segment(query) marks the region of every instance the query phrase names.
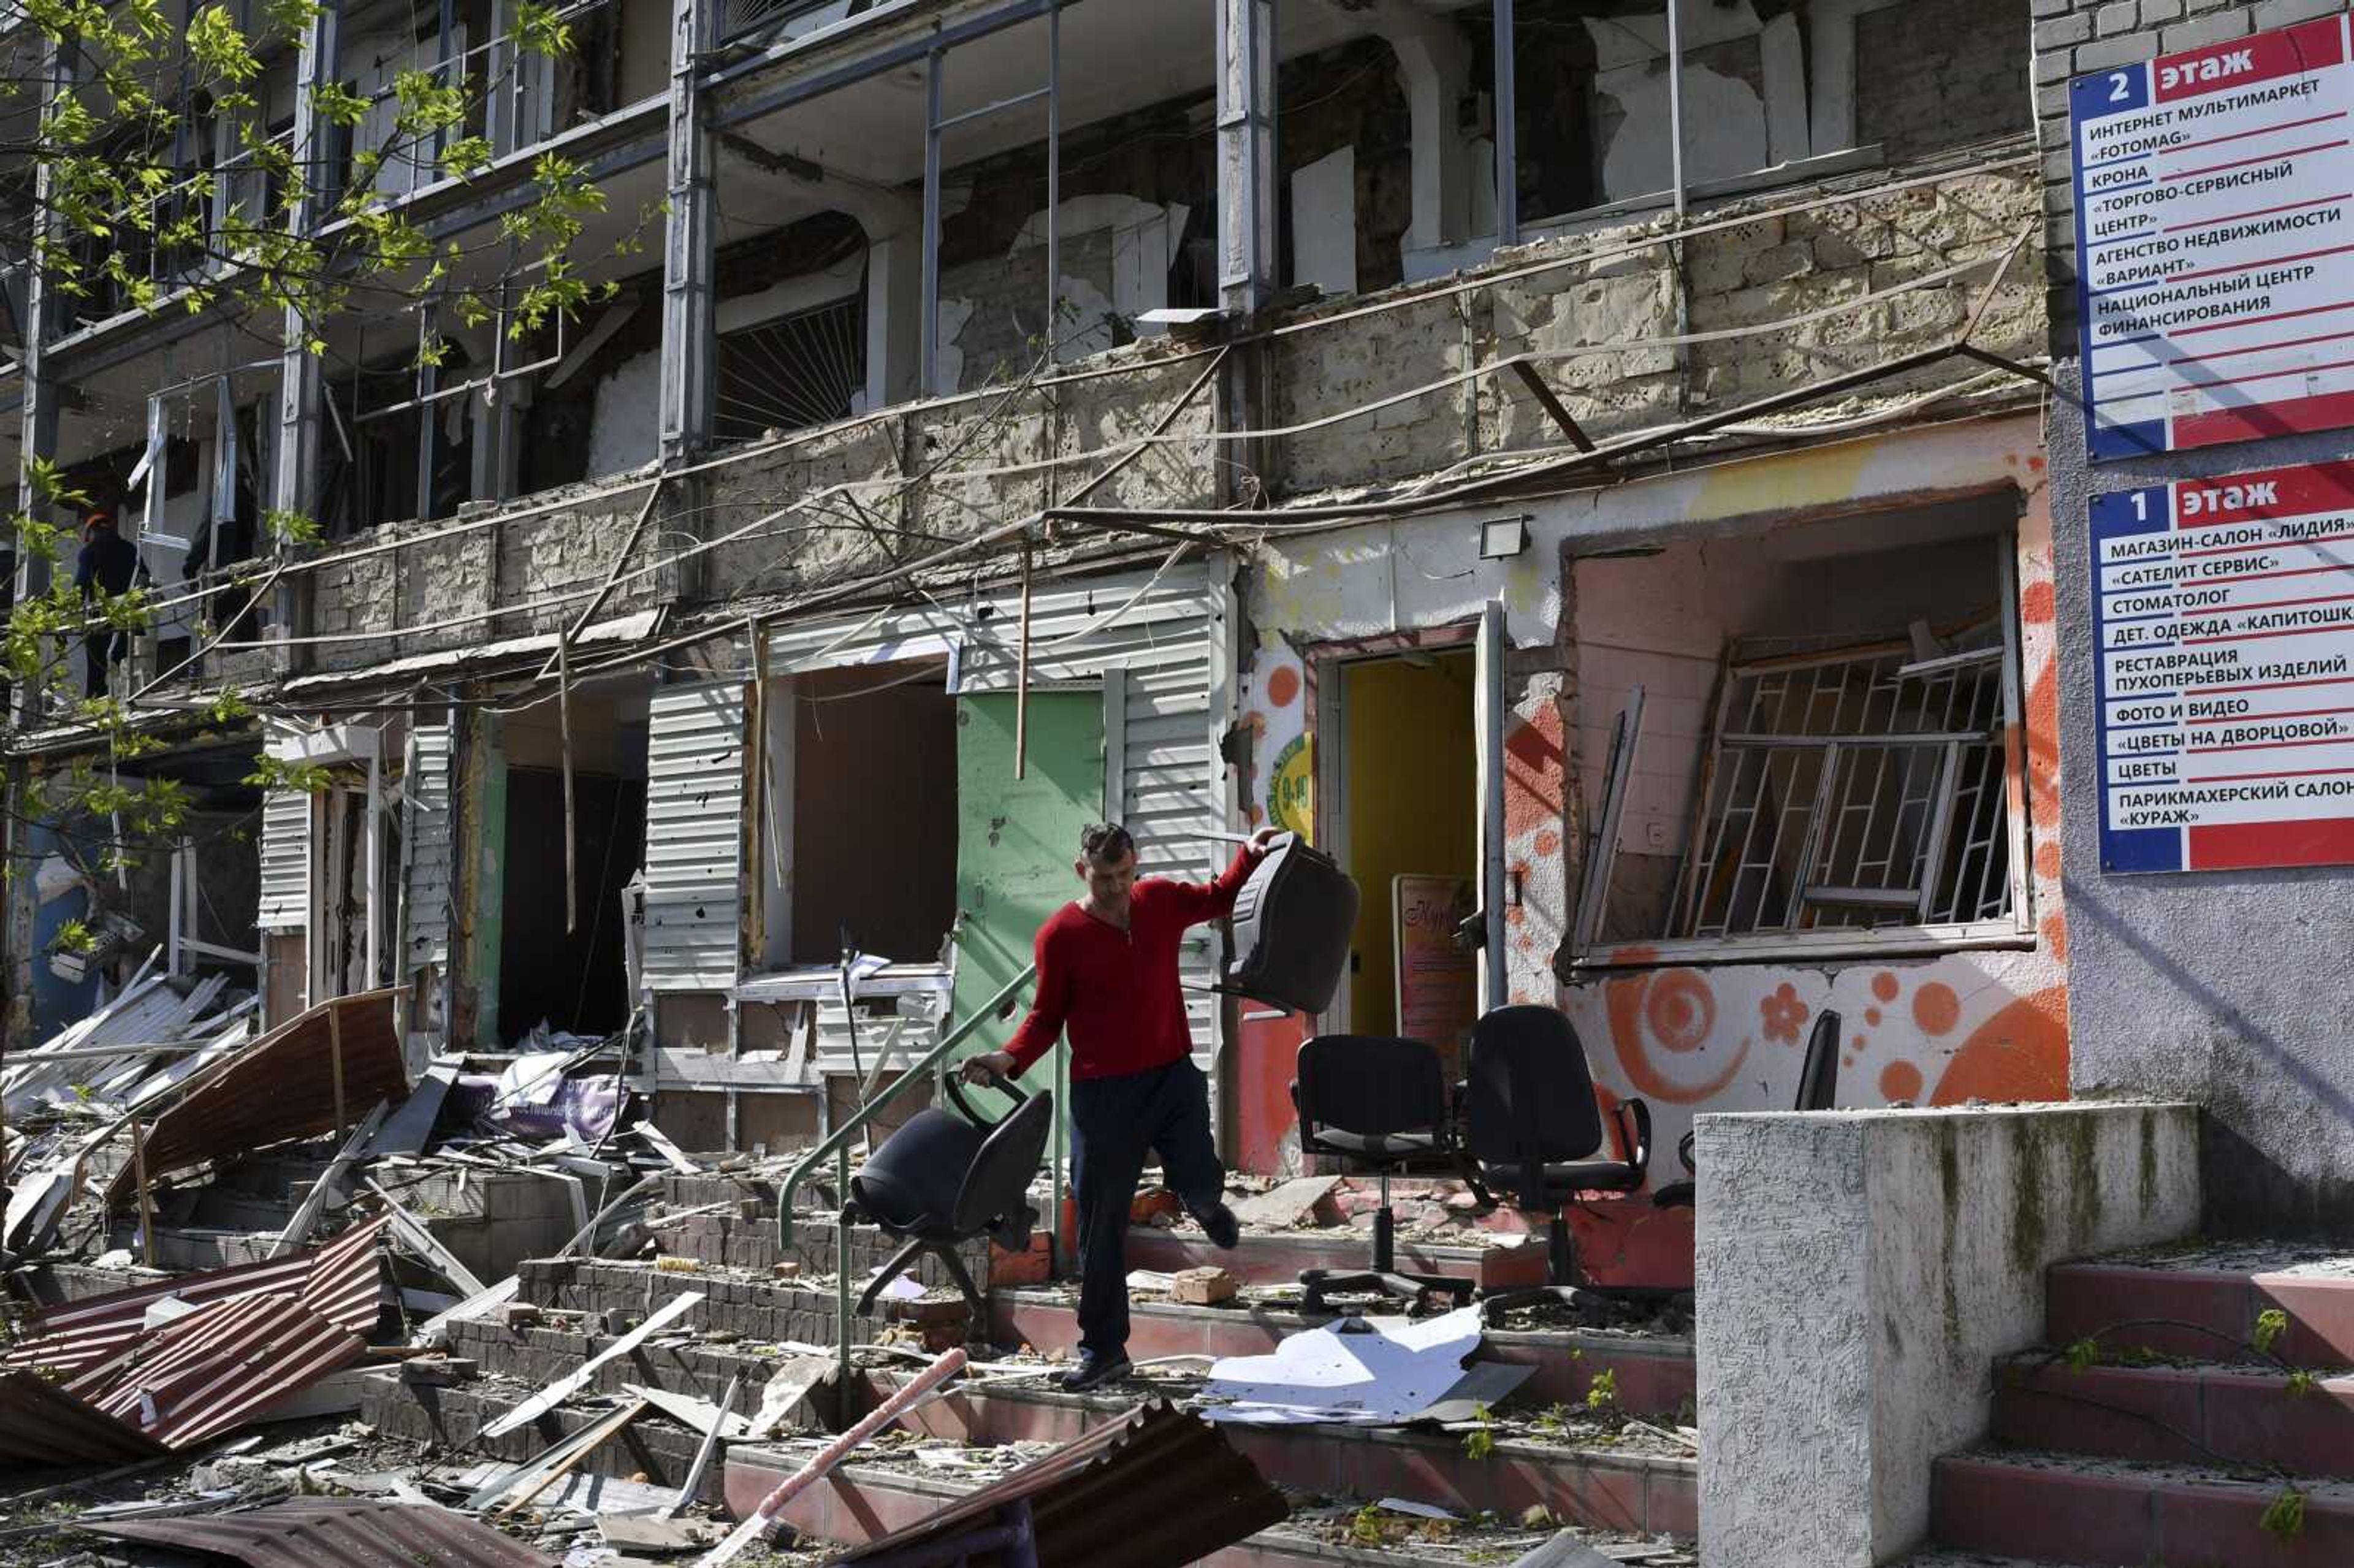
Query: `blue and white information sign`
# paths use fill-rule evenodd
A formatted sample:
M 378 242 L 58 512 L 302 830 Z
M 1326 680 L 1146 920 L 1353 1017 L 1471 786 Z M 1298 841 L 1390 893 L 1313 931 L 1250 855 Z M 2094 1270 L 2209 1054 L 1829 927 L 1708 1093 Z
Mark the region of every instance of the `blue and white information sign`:
M 2354 425 L 2354 42 L 2344 15 L 2073 79 L 2072 121 L 2089 451 L 2098 461 Z
M 2354 863 L 2354 463 L 2333 462 L 2175 482 L 2102 494 L 2093 501 L 2094 620 L 2099 660 L 2099 756 L 2103 783 L 2101 866 L 2111 873 L 2195 871 Z

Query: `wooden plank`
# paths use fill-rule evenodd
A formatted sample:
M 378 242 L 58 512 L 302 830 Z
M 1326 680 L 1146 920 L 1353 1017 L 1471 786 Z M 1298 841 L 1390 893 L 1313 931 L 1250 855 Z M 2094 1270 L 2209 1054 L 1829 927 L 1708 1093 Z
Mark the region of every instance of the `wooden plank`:
M 650 1337 L 705 1300 L 703 1293 L 690 1291 L 673 1298 L 652 1312 L 643 1322 L 614 1341 L 609 1348 L 522 1402 L 481 1431 L 482 1438 L 493 1438 L 528 1424 L 587 1384 L 601 1366 L 631 1352 Z

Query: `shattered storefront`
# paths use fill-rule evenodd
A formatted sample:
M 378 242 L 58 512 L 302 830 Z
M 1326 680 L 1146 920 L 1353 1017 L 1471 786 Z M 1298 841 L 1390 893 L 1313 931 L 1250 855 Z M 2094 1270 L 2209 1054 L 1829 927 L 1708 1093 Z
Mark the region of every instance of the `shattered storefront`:
M 654 1000 L 661 1118 L 686 1147 L 776 1149 L 807 1139 L 928 1046 L 938 1020 L 969 1017 L 1024 971 L 1036 926 L 1072 895 L 1069 868 L 1081 826 L 1109 816 L 1130 826 L 1147 873 L 1206 879 L 1225 863 L 1232 774 L 1224 753 L 1234 619 L 1224 556 L 1180 545 L 1150 567 L 1113 574 L 1038 577 L 1029 593 L 1002 578 L 873 610 L 771 626 L 750 652 L 766 676 L 664 686 L 652 700 L 643 940 L 644 985 Z M 1196 990 L 1187 1000 L 1200 1060 L 1210 1065 L 1218 1033 L 1216 998 Z M 1206 930 L 1187 949 L 1188 979 L 1206 985 L 1218 962 Z
M 2066 1097 L 2065 924 L 2058 878 L 2050 524 L 2033 416 L 1988 418 L 1754 458 L 1534 502 L 1522 513 L 1441 514 L 1269 540 L 1247 577 L 1248 655 L 1241 705 L 1254 743 L 1251 815 L 1314 836 L 1365 889 L 1350 980 L 1320 1020 L 1244 1013 L 1237 1089 L 1245 1162 L 1274 1169 L 1298 1161 L 1287 1091 L 1299 1040 L 1318 1031 L 1413 1034 L 1455 1051 L 1479 1012 L 1505 1001 L 1557 1003 L 1573 1020 L 1606 1098 L 1641 1097 L 1656 1118 L 1650 1190 L 1684 1178 L 1672 1152 L 1700 1111 L 1788 1109 L 1810 1030 L 1837 1013 L 1840 1106 Z M 1606 1281 L 1689 1281 L 1691 1212 L 1638 1194 L 1579 1213 L 1586 1265 Z

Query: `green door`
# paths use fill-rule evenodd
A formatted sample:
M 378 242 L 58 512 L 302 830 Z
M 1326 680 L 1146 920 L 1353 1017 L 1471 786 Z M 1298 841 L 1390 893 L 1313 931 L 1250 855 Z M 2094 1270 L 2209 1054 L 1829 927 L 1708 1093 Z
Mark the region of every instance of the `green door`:
M 1103 816 L 1105 747 L 1103 698 L 1098 691 L 1033 691 L 1029 700 L 1025 778 L 1014 778 L 1015 698 L 1012 693 L 969 695 L 959 699 L 957 781 L 959 810 L 957 901 L 963 916 L 954 981 L 953 1018 L 961 1022 L 1031 963 L 1034 933 L 1048 917 L 1084 891 L 1073 869 L 1081 828 Z M 1030 1001 L 1025 988 L 1012 1016 L 985 1023 L 968 1039 L 964 1055 L 1002 1049 Z M 1062 1050 L 1024 1075 L 1023 1090 L 1054 1087 Z M 974 1103 L 990 1116 L 1003 1108 L 999 1096 L 976 1090 Z

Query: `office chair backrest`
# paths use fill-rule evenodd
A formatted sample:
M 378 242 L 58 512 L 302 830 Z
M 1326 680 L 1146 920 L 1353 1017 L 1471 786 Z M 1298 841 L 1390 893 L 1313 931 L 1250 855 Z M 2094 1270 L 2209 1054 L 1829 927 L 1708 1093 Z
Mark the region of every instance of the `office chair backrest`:
M 955 1202 L 952 1226 L 960 1239 L 974 1234 L 1023 1206 L 1030 1182 L 1036 1174 L 1054 1124 L 1054 1096 L 1039 1092 L 1022 1101 L 991 1129 L 973 1157 Z
M 1808 1041 L 1794 1110 L 1800 1111 L 1828 1110 L 1836 1107 L 1840 1065 L 1840 1041 L 1843 1021 L 1837 1012 L 1827 1010 L 1819 1014 Z
M 1303 1044 L 1297 1061 L 1298 1106 L 1304 1137 L 1311 1139 L 1318 1127 L 1369 1137 L 1437 1129 L 1444 1121 L 1446 1107 L 1443 1068 L 1437 1050 L 1422 1041 L 1395 1037 L 1337 1034 L 1318 1036 Z
M 1469 1154 L 1482 1163 L 1514 1163 L 1527 1157 L 1522 1146 L 1524 1134 L 1535 1141 L 1534 1157 L 1550 1164 L 1594 1158 L 1604 1143 L 1603 1124 L 1584 1049 L 1569 1020 L 1553 1008 L 1519 1004 L 1496 1010 L 1479 1018 L 1471 1032 L 1467 1069 L 1466 1137 Z
M 887 1229 L 902 1233 L 947 1225 L 957 1211 L 960 1192 L 982 1149 L 985 1130 L 938 1107 L 928 1107 L 911 1118 L 883 1142 L 852 1179 L 852 1193 L 857 1202 Z

